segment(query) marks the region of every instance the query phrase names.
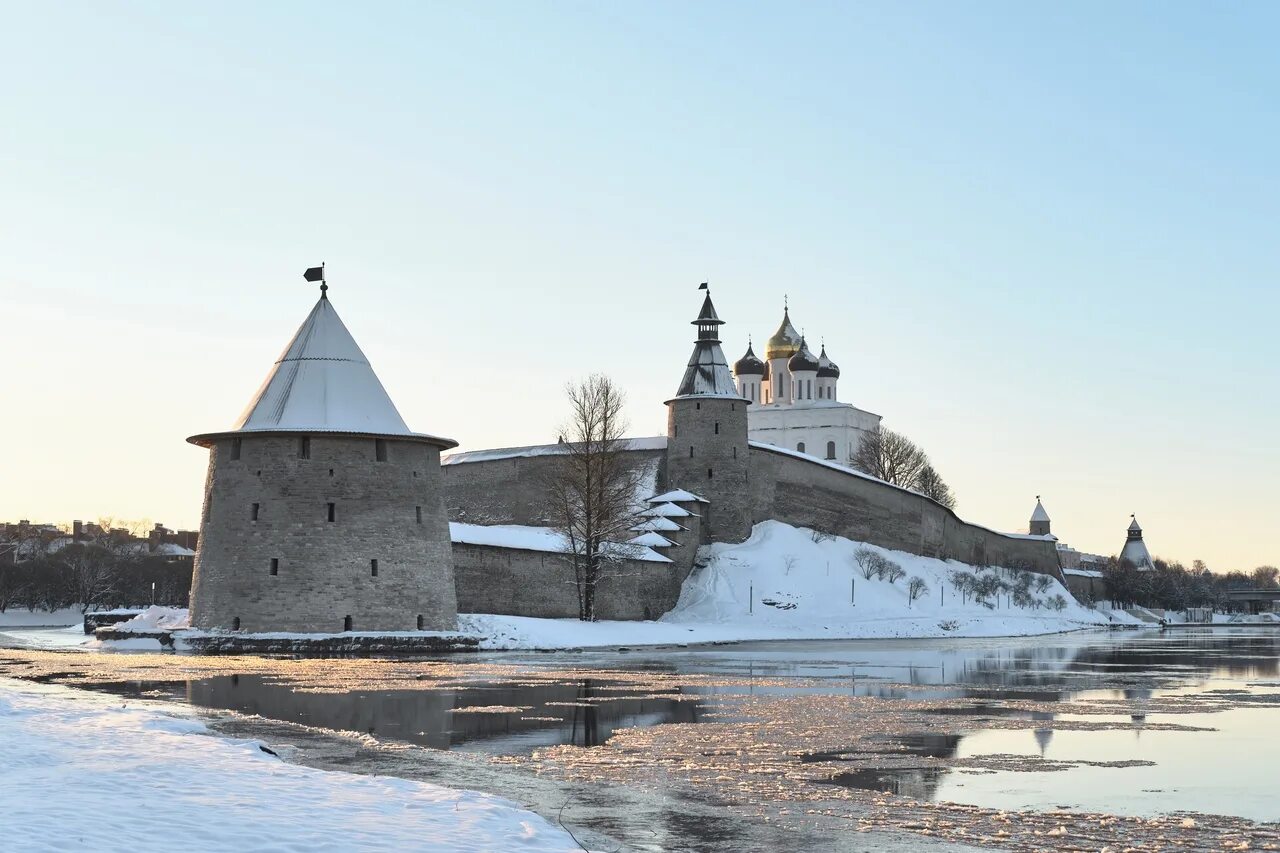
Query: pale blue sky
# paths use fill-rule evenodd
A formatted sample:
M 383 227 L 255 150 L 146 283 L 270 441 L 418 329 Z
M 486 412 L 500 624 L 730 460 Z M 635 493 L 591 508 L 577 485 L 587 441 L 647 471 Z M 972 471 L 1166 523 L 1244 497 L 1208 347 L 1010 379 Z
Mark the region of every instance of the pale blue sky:
M 299 276 L 305 266 L 328 261 L 334 302 L 413 428 L 453 436 L 467 449 L 555 440 L 564 381 L 601 369 L 627 388 L 634 433 L 657 434 L 691 346 L 697 282 L 711 280 L 730 358 L 776 328 L 785 291 L 797 322 L 842 364 L 841 395 L 921 442 L 959 494 L 961 515 L 999 529 L 1021 529 L 1041 493 L 1061 538 L 1087 550 L 1118 552 L 1130 512 L 1138 512 L 1154 554 L 1236 569 L 1276 561 L 1277 316 L 1280 218 L 1278 7 L 1268 4 L 818 3 L 204 4 L 0 4 L 0 355 L 6 377 L 0 431 L 0 518 L 151 517 L 177 526 L 196 523 L 205 456 L 182 438 L 231 424 L 317 295 Z

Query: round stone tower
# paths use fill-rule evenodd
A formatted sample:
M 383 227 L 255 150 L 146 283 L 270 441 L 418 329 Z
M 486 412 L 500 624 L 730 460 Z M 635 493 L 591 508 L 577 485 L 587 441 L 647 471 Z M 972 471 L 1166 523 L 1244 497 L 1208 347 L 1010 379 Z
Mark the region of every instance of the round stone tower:
M 450 536 L 442 499 L 441 451 L 457 445 L 452 440 L 410 431 L 361 351 L 332 306 L 323 287 L 320 298 L 234 427 L 229 431 L 196 435 L 187 440 L 210 450 L 198 552 L 195 561 L 191 603 L 192 624 L 197 628 L 302 632 L 455 630 L 456 604 Z
M 1120 554 L 1119 558 L 1122 562 L 1127 561 L 1140 571 L 1150 570 L 1154 568 L 1154 564 L 1143 538 L 1143 531 L 1136 519 L 1136 515 L 1131 515 L 1131 522 L 1127 529 L 1126 540 Z
M 740 542 L 749 536 L 752 528 L 747 429 L 748 400 L 741 395 L 730 372 L 718 338 L 718 327 L 724 323 L 717 316 L 708 290 L 698 318 L 692 322 L 699 329 L 693 352 L 676 396 L 665 402 L 669 409 L 666 472 L 667 487 L 695 492 L 710 501 L 701 507 L 703 537 L 709 541 Z

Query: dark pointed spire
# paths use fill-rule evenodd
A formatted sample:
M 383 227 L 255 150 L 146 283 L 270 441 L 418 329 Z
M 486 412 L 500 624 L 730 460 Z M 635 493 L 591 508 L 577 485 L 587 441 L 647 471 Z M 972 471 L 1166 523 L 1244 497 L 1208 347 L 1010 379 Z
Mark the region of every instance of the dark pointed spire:
M 700 289 L 707 290 L 699 316 L 691 323 L 697 326 L 698 332 L 695 347 L 677 392 L 677 397 L 704 396 L 741 398 L 721 348 L 717 328 L 725 323 L 717 316 L 708 287 L 704 282 Z

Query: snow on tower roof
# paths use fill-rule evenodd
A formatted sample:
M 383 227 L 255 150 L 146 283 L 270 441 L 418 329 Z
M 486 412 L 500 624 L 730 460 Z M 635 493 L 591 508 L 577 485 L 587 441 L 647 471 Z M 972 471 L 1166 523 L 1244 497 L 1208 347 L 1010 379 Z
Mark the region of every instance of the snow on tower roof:
M 197 435 L 187 440 L 207 447 L 214 439 L 236 433 L 268 432 L 348 433 L 416 439 L 448 448 L 458 445 L 456 441 L 410 431 L 369 363 L 326 296 L 322 295 L 272 368 L 260 388 L 229 432 Z
M 1037 498 L 1036 505 L 1030 518 L 1030 521 L 1035 522 L 1048 522 L 1051 520 L 1038 497 Z
M 686 528 L 666 517 L 652 517 L 628 529 L 632 532 L 667 532 L 686 531 Z
M 706 499 L 685 490 L 677 489 L 647 499 L 647 502 L 655 504 L 673 502 L 691 502 L 710 503 Z
M 1127 529 L 1128 531 L 1133 532 L 1141 533 L 1141 528 L 1139 524 L 1136 520 L 1136 516 L 1134 516 L 1130 524 Z
M 664 503 L 655 505 L 639 514 L 646 517 L 656 517 L 679 518 L 690 517 L 694 514 L 680 507 L 673 503 Z
M 644 546 L 650 548 L 661 548 L 672 547 L 677 544 L 655 532 L 646 532 L 628 540 L 628 544 Z

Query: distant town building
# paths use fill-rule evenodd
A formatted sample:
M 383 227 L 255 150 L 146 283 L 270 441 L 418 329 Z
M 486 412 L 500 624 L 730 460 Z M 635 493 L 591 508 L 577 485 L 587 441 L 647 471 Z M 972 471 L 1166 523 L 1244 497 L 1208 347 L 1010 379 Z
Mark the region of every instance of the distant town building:
M 14 523 L 0 523 L 0 563 L 15 564 L 53 554 L 73 544 L 97 545 L 108 548 L 121 555 L 162 558 L 167 562 L 192 564 L 198 542 L 198 533 L 194 531 L 171 530 L 158 523 L 143 537 L 135 535 L 129 528 L 117 527 L 106 529 L 97 523 L 78 520 L 72 522 L 70 531 L 56 524 L 32 524 L 28 519 Z
M 738 393 L 748 401 L 748 435 L 750 439 L 848 465 L 856 454 L 866 436 L 880 430 L 881 417 L 839 400 L 837 389 L 841 373 L 840 368 L 828 355 L 824 344 L 815 358 L 805 338 L 795 328 L 789 316 L 789 308 L 784 307 L 784 315 L 777 331 L 767 340 L 764 361 L 760 360 L 749 343 L 746 353 L 733 365 Z

